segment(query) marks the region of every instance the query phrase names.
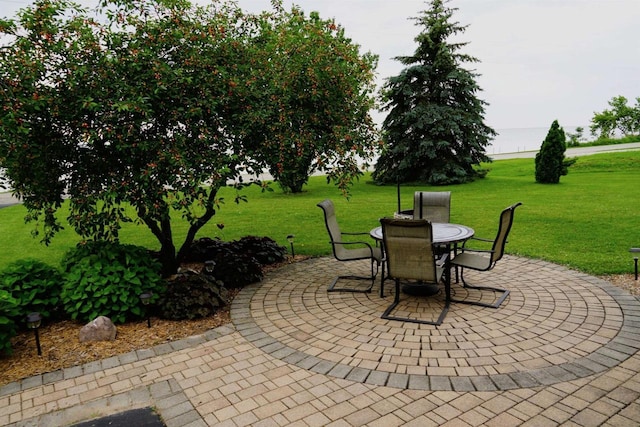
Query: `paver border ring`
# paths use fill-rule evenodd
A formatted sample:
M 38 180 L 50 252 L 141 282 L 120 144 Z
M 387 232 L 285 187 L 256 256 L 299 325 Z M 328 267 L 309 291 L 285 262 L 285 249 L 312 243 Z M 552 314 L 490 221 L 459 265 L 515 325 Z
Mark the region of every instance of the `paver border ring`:
M 415 325 L 380 319 L 380 314 L 388 303 L 389 294 L 384 300 L 376 294 L 326 293 L 326 286 L 338 270 L 346 268 L 331 258 L 315 258 L 289 265 L 267 275 L 263 282 L 248 286 L 237 295 L 231 306 L 231 319 L 238 332 L 253 345 L 275 358 L 303 369 L 330 376 L 374 385 L 421 390 L 490 391 L 544 386 L 577 379 L 604 372 L 622 363 L 640 350 L 640 303 L 637 298 L 601 279 L 547 262 L 506 255 L 501 264 L 488 273 L 469 274 L 469 280 L 490 280 L 511 290 L 511 295 L 498 310 L 466 305 L 454 305 L 442 326 Z M 410 310 L 429 311 L 430 300 L 424 307 L 409 300 Z M 452 286 L 464 298 L 462 287 Z M 360 268 L 369 268 L 363 263 Z

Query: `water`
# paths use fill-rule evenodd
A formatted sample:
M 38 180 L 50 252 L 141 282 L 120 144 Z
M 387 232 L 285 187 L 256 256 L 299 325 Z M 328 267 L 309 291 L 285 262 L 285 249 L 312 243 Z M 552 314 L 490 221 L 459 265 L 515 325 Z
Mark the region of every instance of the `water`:
M 487 146 L 486 153 L 489 155 L 493 154 L 510 153 L 526 151 L 538 151 L 549 130 L 549 127 L 538 127 L 534 128 L 523 128 L 495 129 L 498 134 L 491 144 Z M 563 127 L 568 140 L 568 133 L 575 133 L 577 127 L 572 126 L 568 127 Z M 588 126 L 583 126 L 583 137 L 590 138 Z

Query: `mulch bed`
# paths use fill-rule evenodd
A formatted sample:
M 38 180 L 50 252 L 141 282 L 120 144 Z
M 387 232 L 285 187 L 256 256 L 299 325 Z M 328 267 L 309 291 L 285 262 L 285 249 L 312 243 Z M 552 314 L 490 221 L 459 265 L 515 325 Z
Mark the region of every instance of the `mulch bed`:
M 110 357 L 140 349 L 150 348 L 156 345 L 174 341 L 191 336 L 198 335 L 222 325 L 230 323 L 229 308 L 228 305 L 210 317 L 194 320 L 172 321 L 156 318 L 151 319 L 152 327 L 148 328 L 146 320 L 117 325 L 117 339 L 112 341 L 79 343 L 79 332 L 82 325 L 70 320 L 42 326 L 39 330 L 42 351 L 42 355 L 38 356 L 33 332 L 29 331 L 22 332 L 12 339 L 13 355 L 0 358 L 0 386 L 29 377 Z M 640 280 L 634 280 L 633 274 L 604 276 L 601 278 L 636 295 L 640 295 Z M 285 263 L 270 267 L 266 270 L 272 270 L 286 264 L 308 258 L 297 256 L 295 260 L 289 260 Z

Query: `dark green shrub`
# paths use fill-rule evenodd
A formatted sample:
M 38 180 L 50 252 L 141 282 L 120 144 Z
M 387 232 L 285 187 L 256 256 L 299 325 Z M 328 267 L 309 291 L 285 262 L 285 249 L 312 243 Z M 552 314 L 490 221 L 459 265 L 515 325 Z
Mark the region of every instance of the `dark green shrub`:
M 0 288 L 8 292 L 18 301 L 19 307 L 18 317 L 25 317 L 28 313 L 38 311 L 44 318 L 53 319 L 60 319 L 62 314 L 60 299 L 60 295 L 63 283 L 63 278 L 59 270 L 40 261 L 31 259 L 26 259 L 14 262 L 5 268 L 0 274 Z
M 281 262 L 285 259 L 287 252 L 286 248 L 277 244 L 273 239 L 266 237 L 246 236 L 237 241 L 234 246 L 237 248 L 237 252 L 253 256 L 257 261 L 263 265 L 267 265 Z
M 166 291 L 157 303 L 159 316 L 164 318 L 173 320 L 194 319 L 209 316 L 228 303 L 228 293 L 221 281 L 213 279 L 211 280 L 204 275 L 187 271 L 177 275 L 168 283 Z
M 535 158 L 535 181 L 541 183 L 558 183 L 561 176 L 567 175 L 568 171 L 568 167 L 575 163 L 575 159 L 565 160 L 564 154 L 566 150 L 566 137 L 564 131 L 559 125 L 556 119 L 553 123 L 540 149 Z
M 215 259 L 222 253 L 228 250 L 228 243 L 223 241 L 218 238 L 213 239 L 206 237 L 193 241 L 185 257 L 185 262 L 198 262 L 202 263 L 206 261 Z
M 216 279 L 221 280 L 228 289 L 244 287 L 249 284 L 261 281 L 263 277 L 262 266 L 252 255 L 237 253 L 232 251 L 228 251 L 219 255 L 212 260 L 216 263 L 213 273 Z
M 262 265 L 271 264 L 284 260 L 286 255 L 286 248 L 278 245 L 275 241 L 267 237 L 248 236 L 236 241 L 225 242 L 218 239 L 202 238 L 193 243 L 186 257 L 187 262 L 196 262 L 215 261 L 214 277 L 222 281 L 227 288 L 237 288 L 263 280 Z
M 157 299 L 164 289 L 164 284 L 160 275 L 161 264 L 154 260 L 146 249 L 137 246 L 98 241 L 92 241 L 78 246 L 67 253 L 63 261 L 65 281 L 61 296 L 65 311 L 74 319 L 84 322 L 90 321 L 101 315 L 109 317 L 114 323 L 122 323 L 131 318 L 141 318 L 144 314 L 144 310 L 139 298 L 139 294 L 150 291 L 154 295 L 152 302 Z
M 15 335 L 17 331 L 17 328 L 14 319 L 18 317 L 20 313 L 19 301 L 12 297 L 10 293 L 4 290 L 0 289 L 0 354 L 6 354 L 8 355 L 12 353 L 11 340 Z

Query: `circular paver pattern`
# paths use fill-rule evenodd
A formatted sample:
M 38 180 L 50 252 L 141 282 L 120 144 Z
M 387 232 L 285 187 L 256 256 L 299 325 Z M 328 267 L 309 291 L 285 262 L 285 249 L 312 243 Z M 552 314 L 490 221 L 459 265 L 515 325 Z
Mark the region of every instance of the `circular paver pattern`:
M 438 327 L 383 319 L 379 317 L 393 299 L 394 287 L 392 281 L 385 281 L 385 298 L 379 296 L 379 279 L 372 293 L 327 292 L 326 287 L 337 275 L 357 273 L 366 276 L 369 267 L 367 261 L 342 263 L 330 258 L 319 258 L 293 264 L 272 273 L 261 283 L 246 288 L 236 298 L 232 306 L 232 320 L 239 332 L 250 342 L 276 358 L 319 373 L 371 384 L 411 389 L 471 391 L 478 390 L 503 390 L 552 384 L 593 375 L 617 365 L 639 350 L 640 344 L 634 331 L 640 323 L 640 304 L 636 298 L 600 279 L 543 261 L 507 256 L 490 272 L 465 272 L 465 277 L 470 284 L 507 288 L 512 292 L 498 309 L 453 303 L 442 325 Z M 402 296 L 395 315 L 434 320 L 443 308 L 444 300 L 442 293 L 429 297 Z M 452 284 L 453 298 L 492 302 L 495 296 L 494 292 L 463 289 L 459 284 Z M 363 282 L 342 280 L 341 285 L 367 287 Z

